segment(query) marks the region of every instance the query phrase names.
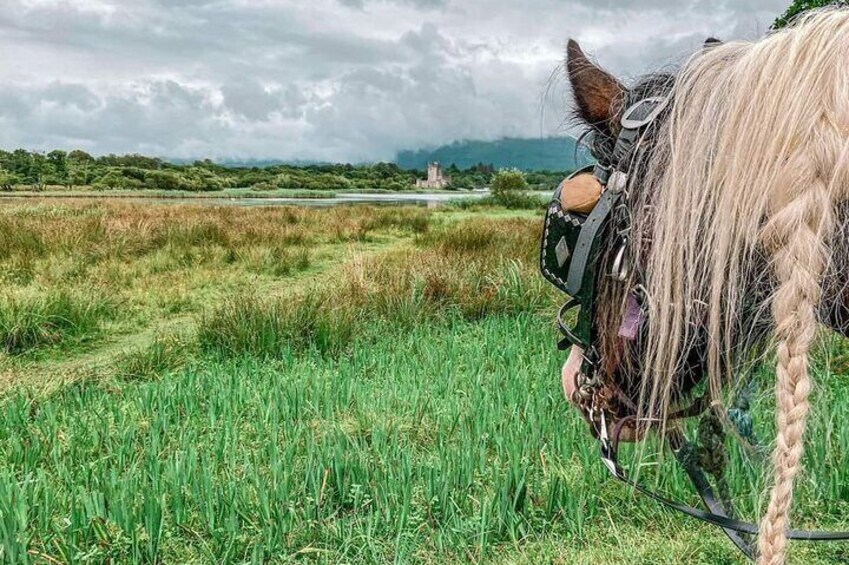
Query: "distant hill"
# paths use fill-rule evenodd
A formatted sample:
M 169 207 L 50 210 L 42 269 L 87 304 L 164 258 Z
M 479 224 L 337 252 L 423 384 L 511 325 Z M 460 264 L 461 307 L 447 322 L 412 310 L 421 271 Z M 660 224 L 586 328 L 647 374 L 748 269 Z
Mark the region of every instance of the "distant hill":
M 479 163 L 492 164 L 497 168 L 511 167 L 526 170 L 571 170 L 589 161 L 584 151 L 578 152 L 576 164 L 576 140 L 571 137 L 552 137 L 548 138 L 506 138 L 495 141 L 459 141 L 433 149 L 399 151 L 394 162 L 400 167 L 406 169 L 425 169 L 428 162 L 437 161 L 447 167 L 454 164 L 463 170 Z
M 270 167 L 285 165 L 286 166 L 300 167 L 320 165 L 330 165 L 334 163 L 322 161 L 293 159 L 295 160 L 273 159 L 246 159 L 225 158 L 221 159 L 210 160 L 217 165 L 228 168 L 255 168 L 262 169 Z M 176 165 L 191 165 L 199 160 L 197 159 L 187 159 L 163 157 L 163 160 Z

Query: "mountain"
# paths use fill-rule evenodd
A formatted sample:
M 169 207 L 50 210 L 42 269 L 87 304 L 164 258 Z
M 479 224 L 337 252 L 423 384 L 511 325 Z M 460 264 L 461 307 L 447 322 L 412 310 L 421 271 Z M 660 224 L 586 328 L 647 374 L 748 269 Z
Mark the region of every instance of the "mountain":
M 524 170 L 572 170 L 590 161 L 585 150 L 576 151 L 576 140 L 571 137 L 550 137 L 548 138 L 506 138 L 494 141 L 459 141 L 433 149 L 409 150 L 399 152 L 394 161 L 400 168 L 425 170 L 428 162 L 437 161 L 447 167 L 454 164 L 463 170 L 479 163 L 492 164 L 497 168 L 516 168 Z
M 227 168 L 257 168 L 261 169 L 276 166 L 285 165 L 295 167 L 302 167 L 320 165 L 332 165 L 333 163 L 322 161 L 293 159 L 295 160 L 275 159 L 271 158 L 263 159 L 250 159 L 224 158 L 211 160 L 215 164 Z M 173 158 L 163 157 L 163 160 L 176 165 L 190 165 L 200 160 L 196 159 Z

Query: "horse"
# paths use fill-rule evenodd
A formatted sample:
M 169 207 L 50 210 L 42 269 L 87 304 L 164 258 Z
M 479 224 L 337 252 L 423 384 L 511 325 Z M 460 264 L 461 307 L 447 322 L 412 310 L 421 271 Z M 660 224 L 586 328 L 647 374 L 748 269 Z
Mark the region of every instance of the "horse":
M 676 72 L 647 75 L 628 86 L 590 60 L 575 40 L 568 41 L 565 65 L 574 100 L 576 118 L 589 133 L 587 145 L 602 169 L 625 172 L 620 206 L 611 212 L 612 226 L 626 225 L 627 238 L 609 236 L 600 246 L 590 322 L 600 394 L 608 402 L 599 410 L 583 412 L 597 431 L 600 413 L 624 439 L 639 441 L 650 429 L 664 430 L 693 396 L 702 382 L 714 407 L 750 367 L 775 352 L 777 438 L 773 453 L 773 478 L 768 507 L 758 526 L 757 556 L 760 565 L 784 564 L 794 480 L 799 471 L 812 382 L 808 366 L 820 323 L 849 337 L 849 48 L 849 10 L 839 7 L 810 12 L 786 28 L 754 41 L 709 41 Z M 660 100 L 654 120 L 640 132 L 631 152 L 617 151 L 626 110 L 645 99 Z M 588 357 L 582 349 L 574 346 L 561 374 L 567 398 L 580 404 L 577 394 Z M 620 269 L 624 249 L 631 268 Z

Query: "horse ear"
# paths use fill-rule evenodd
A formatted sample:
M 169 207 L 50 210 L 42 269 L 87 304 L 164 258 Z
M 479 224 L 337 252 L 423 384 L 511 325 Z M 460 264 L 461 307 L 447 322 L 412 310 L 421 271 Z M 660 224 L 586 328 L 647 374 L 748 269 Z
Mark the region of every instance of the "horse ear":
M 567 45 L 567 70 L 576 104 L 579 117 L 589 124 L 608 130 L 617 113 L 615 106 L 626 90 L 624 86 L 612 75 L 597 66 L 588 59 L 576 41 L 570 39 Z

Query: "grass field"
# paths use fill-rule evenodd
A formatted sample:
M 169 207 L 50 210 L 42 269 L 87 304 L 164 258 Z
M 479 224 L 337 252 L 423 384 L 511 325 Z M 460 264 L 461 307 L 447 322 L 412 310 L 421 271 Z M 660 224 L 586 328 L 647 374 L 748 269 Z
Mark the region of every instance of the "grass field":
M 132 204 L 124 201 L 30 200 L 0 205 L 0 514 L 0 561 L 12 563 L 559 563 L 568 564 L 741 563 L 719 531 L 665 511 L 606 477 L 584 423 L 561 399 L 553 313 L 561 297 L 537 276 L 535 257 L 540 220 L 535 213 L 477 206 L 432 210 L 410 207 L 304 209 Z M 797 526 L 849 527 L 849 417 L 846 343 L 826 335 L 815 366 L 818 385 L 805 472 L 797 491 Z M 759 470 L 735 459 L 732 489 L 748 517 L 759 514 L 763 484 Z M 685 502 L 696 502 L 672 462 L 646 456 L 642 476 Z M 799 563 L 849 562 L 849 544 L 795 545 L 790 556 Z M 758 412 L 770 410 L 770 375 L 764 371 Z M 759 437 L 771 438 L 772 421 L 767 414 L 758 420 Z

